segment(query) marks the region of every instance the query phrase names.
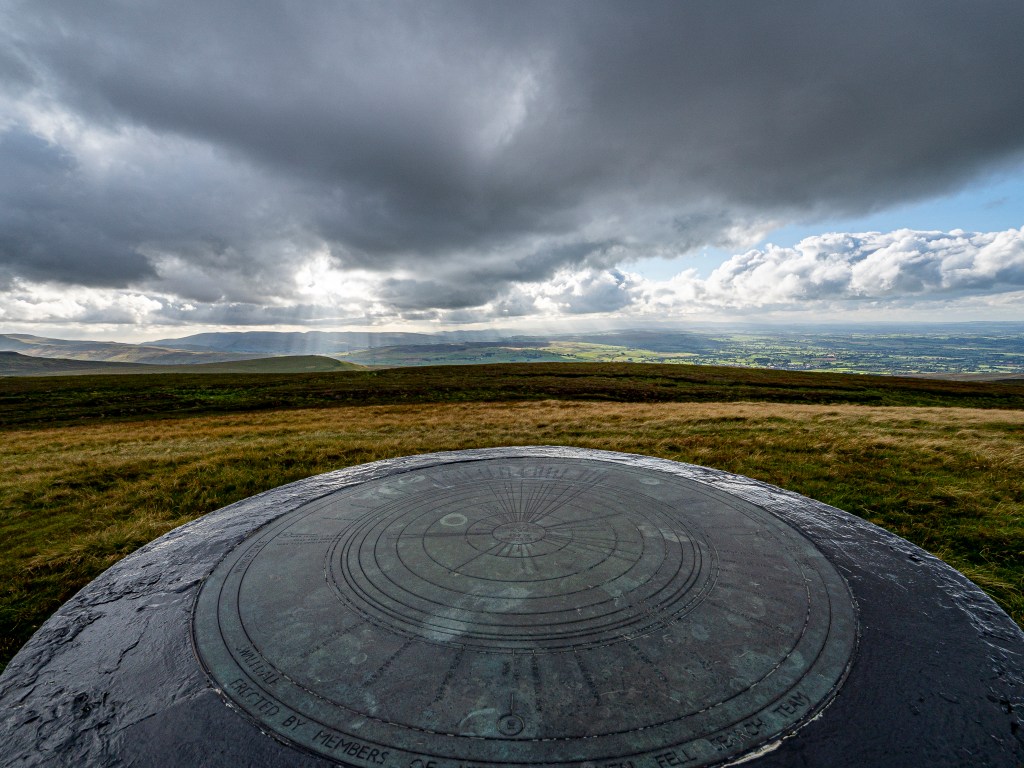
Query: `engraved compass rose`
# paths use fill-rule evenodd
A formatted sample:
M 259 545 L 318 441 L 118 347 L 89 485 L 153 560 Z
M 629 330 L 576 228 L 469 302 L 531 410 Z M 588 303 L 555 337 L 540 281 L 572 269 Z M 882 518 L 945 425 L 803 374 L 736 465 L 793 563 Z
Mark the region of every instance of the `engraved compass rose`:
M 598 461 L 503 459 L 430 466 L 341 490 L 287 514 L 243 542 L 204 583 L 195 611 L 196 648 L 225 695 L 275 733 L 315 751 L 357 765 L 493 766 L 515 764 L 573 768 L 597 764 L 664 765 L 668 754 L 687 765 L 719 764 L 800 723 L 826 703 L 844 676 L 856 636 L 856 620 L 843 579 L 808 540 L 768 512 L 690 480 Z

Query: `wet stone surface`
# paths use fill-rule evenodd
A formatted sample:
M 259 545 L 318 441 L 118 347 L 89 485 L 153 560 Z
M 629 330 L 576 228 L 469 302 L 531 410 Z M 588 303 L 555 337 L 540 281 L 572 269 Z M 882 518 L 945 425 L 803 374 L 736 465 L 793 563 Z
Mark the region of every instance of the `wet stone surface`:
M 201 592 L 194 617 L 196 645 L 205 666 L 229 699 L 278 736 L 329 755 L 332 737 L 363 743 L 367 764 L 384 755 L 402 765 L 422 758 L 440 766 L 483 764 L 587 765 L 621 760 L 652 767 L 669 754 L 696 766 L 741 754 L 800 724 L 830 699 L 844 677 L 855 646 L 856 617 L 847 585 L 826 558 L 796 529 L 754 506 L 692 481 L 599 462 L 523 458 L 456 464 L 419 470 L 337 492 L 286 515 L 238 547 L 219 565 Z
M 763 768 L 794 766 L 1024 766 L 1024 633 L 970 581 L 926 552 L 860 519 L 797 494 L 717 470 L 635 455 L 544 446 L 478 450 L 404 457 L 318 475 L 238 502 L 166 534 L 107 570 L 50 617 L 0 676 L 0 763 L 23 766 L 239 766 L 438 768 L 531 765 L 627 768 L 745 763 Z

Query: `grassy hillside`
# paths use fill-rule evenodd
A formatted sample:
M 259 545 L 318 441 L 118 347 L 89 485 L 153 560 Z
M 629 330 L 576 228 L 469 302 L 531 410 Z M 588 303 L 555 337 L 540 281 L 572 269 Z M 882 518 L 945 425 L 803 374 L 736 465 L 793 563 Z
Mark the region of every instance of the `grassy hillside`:
M 124 373 L 141 372 L 150 367 L 144 364 L 115 362 L 102 362 L 83 360 L 40 357 L 9 351 L 0 351 L 0 376 L 93 375 L 100 375 L 112 373 Z
M 30 426 L 160 417 L 173 418 L 201 414 L 289 408 L 474 401 L 520 401 L 554 399 L 624 402 L 727 402 L 748 401 L 899 406 L 950 406 L 1024 409 L 1024 386 L 1013 384 L 777 371 L 761 369 L 645 364 L 536 364 L 446 366 L 329 373 L 240 375 L 182 374 L 147 376 L 98 376 L 0 379 L 0 426 Z
M 254 373 L 261 374 L 284 373 L 329 372 L 361 370 L 364 366 L 319 355 L 295 355 L 293 356 L 280 356 L 225 362 L 200 363 L 187 366 L 148 366 L 156 373 L 170 373 L 189 374 L 193 373 L 212 374 L 235 374 Z
M 38 357 L 12 352 L 0 352 L 0 376 L 55 376 L 78 375 L 196 373 L 204 374 L 279 373 L 322 372 L 362 369 L 359 365 L 322 356 L 287 356 L 177 365 L 167 365 L 92 361 Z
M 739 472 L 817 498 L 878 523 L 939 555 L 977 581 L 1021 624 L 1024 617 L 1024 388 L 1008 385 L 663 366 L 535 365 L 250 376 L 78 377 L 0 380 L 0 621 L 0 663 L 5 662 L 52 611 L 107 566 L 170 528 L 238 499 L 316 473 L 377 459 L 430 451 L 519 444 L 556 444 L 637 452 Z
M 252 358 L 258 355 L 216 350 L 191 350 L 167 348 L 152 345 L 49 338 L 23 334 L 0 334 L 0 351 L 12 351 L 35 357 L 98 362 L 142 363 L 173 365 L 183 365 L 206 362 L 220 362 Z

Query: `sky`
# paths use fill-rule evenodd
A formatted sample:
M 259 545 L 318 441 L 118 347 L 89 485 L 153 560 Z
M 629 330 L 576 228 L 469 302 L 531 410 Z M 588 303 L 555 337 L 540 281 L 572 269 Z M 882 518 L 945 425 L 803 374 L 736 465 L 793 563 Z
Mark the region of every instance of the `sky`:
M 713 321 L 774 322 L 1024 320 L 1024 4 L 1017 0 L 699 1 L 391 2 L 65 2 L 0 0 L 0 332 L 135 341 L 212 330 L 448 330 L 462 328 L 556 329 Z

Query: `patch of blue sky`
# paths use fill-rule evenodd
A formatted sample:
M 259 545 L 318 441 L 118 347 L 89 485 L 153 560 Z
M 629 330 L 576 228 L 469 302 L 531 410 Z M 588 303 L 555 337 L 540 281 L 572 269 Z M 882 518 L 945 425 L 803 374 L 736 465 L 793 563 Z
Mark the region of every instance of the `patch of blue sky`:
M 862 216 L 831 218 L 786 226 L 772 232 L 754 247 L 761 248 L 770 243 L 782 246 L 792 246 L 804 238 L 831 232 L 887 232 L 905 228 L 928 231 L 948 231 L 956 229 L 979 232 L 1001 231 L 1024 226 L 1024 163 L 1011 173 L 1004 173 L 985 182 L 974 183 L 954 193 L 892 207 Z
M 948 231 L 956 229 L 979 232 L 991 232 L 1024 227 L 1024 163 L 1010 171 L 988 177 L 964 187 L 953 193 L 893 206 L 860 216 L 820 218 L 787 225 L 772 231 L 750 248 L 762 249 L 771 244 L 789 248 L 803 239 L 832 232 L 887 232 L 905 228 L 927 231 Z M 640 273 L 649 279 L 664 280 L 686 269 L 695 269 L 700 277 L 707 277 L 716 267 L 735 254 L 736 250 L 708 247 L 700 251 L 673 258 L 657 257 L 637 260 L 626 267 L 629 271 Z

